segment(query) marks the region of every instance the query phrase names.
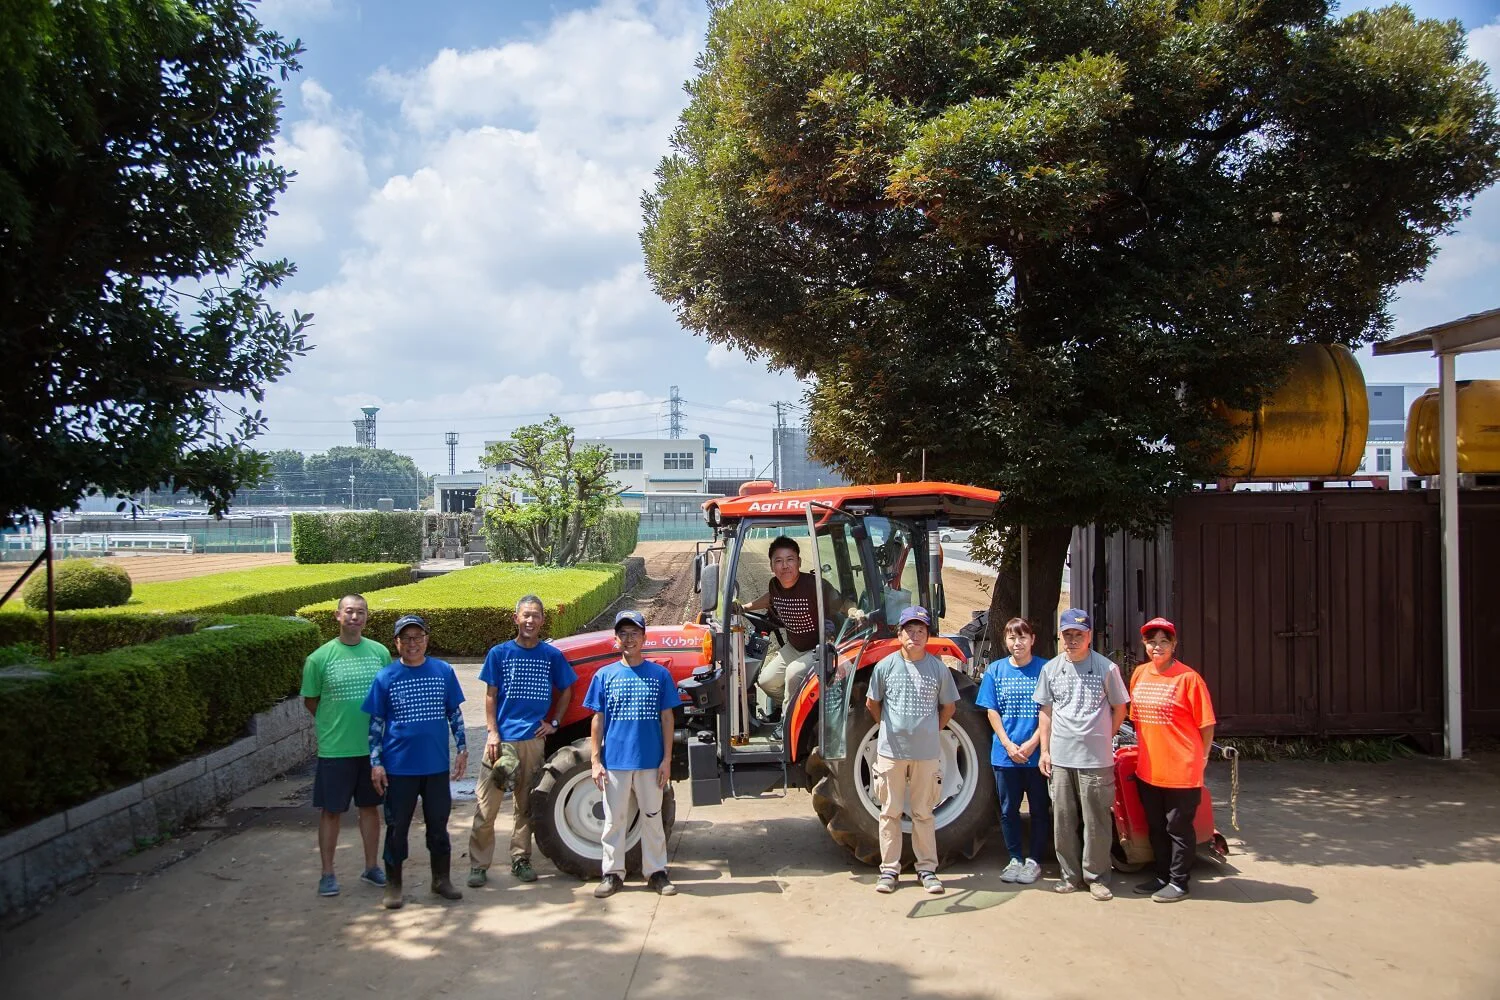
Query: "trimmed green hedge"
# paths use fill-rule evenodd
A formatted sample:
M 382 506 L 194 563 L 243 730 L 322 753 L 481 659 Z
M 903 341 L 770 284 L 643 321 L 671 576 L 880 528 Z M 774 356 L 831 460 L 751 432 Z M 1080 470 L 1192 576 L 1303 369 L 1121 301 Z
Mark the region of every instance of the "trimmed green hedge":
M 124 612 L 112 609 L 108 611 L 57 613 L 58 647 L 69 655 L 91 654 L 154 641 L 173 635 L 192 633 L 201 619 L 192 615 L 169 615 L 158 613 Z M 48 641 L 46 613 L 22 612 L 0 612 L 0 645 L 30 643 L 45 648 Z
M 293 513 L 292 518 L 292 547 L 296 562 L 304 564 L 401 562 L 415 564 L 421 561 L 425 513 L 418 511 L 352 511 L 332 513 Z
M 637 546 L 641 515 L 636 511 L 613 508 L 604 512 L 601 522 L 595 529 L 582 555 L 580 563 L 608 563 L 619 562 L 631 554 Z M 488 551 L 493 559 L 503 562 L 530 562 L 531 554 L 514 531 L 487 512 L 483 518 L 483 527 Z
M 335 600 L 347 593 L 371 591 L 407 584 L 411 578 L 410 566 L 395 564 L 337 564 L 313 566 L 269 566 L 202 576 L 178 581 L 138 584 L 129 603 L 115 608 L 78 610 L 57 613 L 58 645 L 72 655 L 101 652 L 194 630 L 195 619 L 208 615 L 293 614 L 299 606 L 322 600 Z M 46 612 L 0 610 L 0 646 L 21 642 L 46 643 Z
M 322 641 L 312 623 L 296 618 L 249 616 L 222 619 L 216 627 L 91 656 L 79 656 L 0 676 L 0 824 L 0 828 L 22 824 L 86 800 L 105 791 L 158 772 L 183 758 L 241 737 L 252 716 L 297 693 L 304 659 Z
M 389 643 L 395 621 L 403 614 L 423 614 L 432 629 L 429 651 L 435 655 L 480 656 L 492 646 L 515 636 L 514 603 L 527 594 L 537 594 L 546 604 L 545 635 L 564 636 L 577 632 L 618 598 L 623 588 L 624 571 L 622 565 L 586 564 L 568 568 L 538 567 L 522 563 L 489 563 L 427 579 L 415 584 L 366 594 L 371 610 L 366 636 Z M 325 638 L 332 638 L 339 631 L 334 619 L 335 599 L 300 608 L 298 614 L 315 623 Z

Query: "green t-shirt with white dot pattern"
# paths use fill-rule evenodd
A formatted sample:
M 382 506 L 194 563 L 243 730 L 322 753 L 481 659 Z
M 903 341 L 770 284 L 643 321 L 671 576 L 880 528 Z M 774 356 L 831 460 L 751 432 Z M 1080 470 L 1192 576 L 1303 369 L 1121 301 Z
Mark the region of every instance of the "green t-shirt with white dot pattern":
M 384 645 L 365 637 L 356 645 L 348 645 L 335 637 L 308 656 L 304 666 L 301 696 L 320 698 L 315 720 L 319 756 L 330 758 L 361 757 L 369 754 L 368 734 L 370 719 L 361 708 L 376 674 L 394 659 Z

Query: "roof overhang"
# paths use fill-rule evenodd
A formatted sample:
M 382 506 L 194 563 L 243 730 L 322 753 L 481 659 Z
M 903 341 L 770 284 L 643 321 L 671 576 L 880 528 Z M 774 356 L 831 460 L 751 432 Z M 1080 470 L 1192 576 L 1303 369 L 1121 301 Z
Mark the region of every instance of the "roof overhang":
M 1417 353 L 1436 355 L 1468 353 L 1500 349 L 1500 308 L 1468 316 L 1374 344 L 1373 353 L 1377 356 L 1388 356 Z

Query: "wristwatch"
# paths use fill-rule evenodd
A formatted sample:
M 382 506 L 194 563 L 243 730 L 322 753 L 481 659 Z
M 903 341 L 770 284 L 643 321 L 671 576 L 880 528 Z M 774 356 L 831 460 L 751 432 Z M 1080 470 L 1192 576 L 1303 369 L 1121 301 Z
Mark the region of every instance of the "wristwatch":
M 560 728 L 559 724 L 559 720 L 555 719 L 551 719 L 553 720 L 548 720 L 548 724 L 555 730 Z

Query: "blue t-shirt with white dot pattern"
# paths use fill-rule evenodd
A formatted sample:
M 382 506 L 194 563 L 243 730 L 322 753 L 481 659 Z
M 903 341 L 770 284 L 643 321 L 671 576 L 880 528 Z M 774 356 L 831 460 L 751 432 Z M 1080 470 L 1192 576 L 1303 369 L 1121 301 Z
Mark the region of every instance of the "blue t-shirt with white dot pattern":
M 511 639 L 490 649 L 479 675 L 480 681 L 497 689 L 497 720 L 500 739 L 504 741 L 523 741 L 533 738 L 551 706 L 554 692 L 568 689 L 577 681 L 576 674 L 562 652 L 549 642 L 540 642 L 529 649 Z
M 669 672 L 658 664 L 647 661 L 633 668 L 619 660 L 595 673 L 584 699 L 584 707 L 604 716 L 603 761 L 606 770 L 647 770 L 659 767 L 663 759 L 663 735 L 660 712 L 681 705 L 681 697 Z
M 430 775 L 449 770 L 450 728 L 448 718 L 465 699 L 452 667 L 443 660 L 428 658 L 419 666 L 408 666 L 397 660 L 376 674 L 362 709 L 371 716 L 384 719 L 386 723 L 380 761 L 389 775 Z
M 1006 657 L 991 663 L 982 679 L 976 701 L 977 707 L 998 712 L 1006 733 L 1014 744 L 1020 745 L 1035 734 L 1038 724 L 1039 707 L 1034 699 L 1038 678 L 1046 661 L 1034 655 L 1025 666 L 1017 667 Z M 1040 748 L 1035 749 L 1024 764 L 1011 760 L 997 734 L 992 740 L 992 767 L 1038 767 Z

